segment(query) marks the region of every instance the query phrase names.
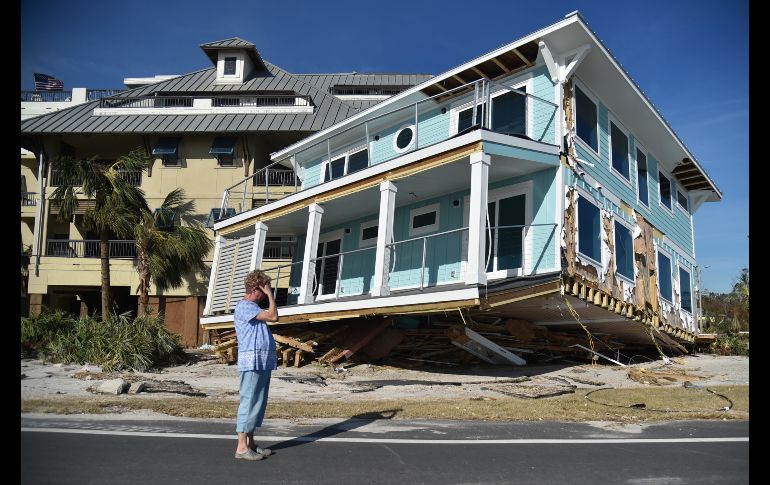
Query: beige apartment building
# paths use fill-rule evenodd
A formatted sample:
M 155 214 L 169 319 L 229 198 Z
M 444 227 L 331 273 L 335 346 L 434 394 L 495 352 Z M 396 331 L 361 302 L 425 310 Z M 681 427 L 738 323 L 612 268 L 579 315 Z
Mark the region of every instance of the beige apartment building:
M 83 228 L 83 213 L 94 201 L 82 200 L 72 224 L 57 221 L 58 209 L 49 199 L 60 181 L 58 172 L 50 166 L 60 154 L 111 162 L 136 147 L 143 147 L 154 161 L 146 172 L 123 172 L 124 178 L 142 189 L 151 208 L 157 208 L 171 190 L 182 187 L 194 208 L 195 217 L 207 226 L 213 239 L 213 223 L 235 213 L 254 208 L 299 190 L 300 184 L 289 163 L 271 165 L 269 155 L 307 136 L 357 114 L 387 98 L 429 79 L 430 75 L 373 74 L 291 74 L 263 60 L 253 44 L 236 38 L 200 45 L 212 65 L 189 74 L 158 80 L 121 92 L 93 92 L 75 89 L 71 92 L 22 95 L 21 234 L 23 261 L 27 261 L 28 280 L 23 282 L 23 311 L 38 312 L 43 306 L 84 314 L 99 310 L 100 272 L 97 235 Z M 152 287 L 151 304 L 165 313 L 167 326 L 181 335 L 185 345 L 199 345 L 203 337 L 199 319 L 205 305 L 209 272 L 188 276 L 185 286 L 161 293 Z M 111 291 L 118 311 L 136 310 L 138 278 L 133 240 L 110 240 Z M 264 247 L 264 266 L 291 262 L 296 242 L 292 236 L 271 235 Z M 227 191 L 230 200 L 224 202 L 221 195 Z

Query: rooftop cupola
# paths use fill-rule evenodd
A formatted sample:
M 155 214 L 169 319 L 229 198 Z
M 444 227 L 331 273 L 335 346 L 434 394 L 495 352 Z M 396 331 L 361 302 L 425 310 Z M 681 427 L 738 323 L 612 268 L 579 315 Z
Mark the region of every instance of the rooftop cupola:
M 252 72 L 266 70 L 267 68 L 258 52 L 253 44 L 236 37 L 208 43 L 200 46 L 216 67 L 216 84 L 241 84 L 248 79 Z

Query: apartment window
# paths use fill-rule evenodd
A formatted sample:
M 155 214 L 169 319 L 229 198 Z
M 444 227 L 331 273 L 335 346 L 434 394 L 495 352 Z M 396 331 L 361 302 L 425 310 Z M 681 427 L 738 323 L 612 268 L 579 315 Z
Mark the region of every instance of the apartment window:
M 598 207 L 582 196 L 578 196 L 578 252 L 596 262 L 601 264 L 601 234 L 600 211 Z
M 361 229 L 360 233 L 359 246 L 360 247 L 370 246 L 376 243 L 377 238 L 378 234 L 378 220 L 374 220 L 361 224 Z
M 224 62 L 224 70 L 223 75 L 230 75 L 232 76 L 236 75 L 237 57 L 225 57 Z
M 527 135 L 526 105 L 527 101 L 527 95 L 505 90 L 502 94 L 497 95 L 492 98 L 492 120 L 491 129 L 496 132 L 514 135 Z M 458 133 L 470 128 L 473 124 L 473 106 L 458 112 Z M 486 103 L 477 105 L 476 114 L 476 125 L 480 125 L 482 121 L 482 116 Z M 514 89 L 526 93 L 526 84 Z
M 480 125 L 482 118 L 483 104 L 477 105 L 475 123 L 473 123 L 473 108 L 471 107 L 463 110 L 458 113 L 458 134 L 470 128 L 475 125 Z
M 670 258 L 658 250 L 657 260 L 658 262 L 658 284 L 661 297 L 663 299 L 669 303 L 672 303 L 673 299 L 672 294 L 672 281 L 671 262 Z
M 611 151 L 611 162 L 613 169 L 619 173 L 624 178 L 630 182 L 630 175 L 628 149 L 628 139 L 621 129 L 616 126 L 614 122 L 610 122 Z
M 178 155 L 178 150 L 179 138 L 173 137 L 164 137 L 159 139 L 159 140 L 155 147 L 152 151 L 152 155 L 160 157 L 164 166 L 180 166 L 180 161 Z
M 363 169 L 368 167 L 368 148 L 351 153 L 344 154 L 334 159 L 330 162 L 325 162 L 323 169 L 323 182 L 325 182 L 339 178 L 343 176 Z
M 393 144 L 393 148 L 396 152 L 400 153 L 404 152 L 408 150 L 412 147 L 414 140 L 414 126 L 406 126 L 397 132 L 394 138 Z
M 659 172 L 659 189 L 660 203 L 669 210 L 672 210 L 672 202 L 671 198 L 672 194 L 671 187 L 671 183 L 669 179 L 663 175 L 663 173 Z
M 616 220 L 614 223 L 614 233 L 616 270 L 618 274 L 626 278 L 634 283 L 634 267 L 633 244 L 633 240 L 630 229 Z
M 646 206 L 649 206 L 648 193 L 648 183 L 647 179 L 648 175 L 647 168 L 647 159 L 645 154 L 638 148 L 636 148 L 637 174 L 639 201 Z
M 598 153 L 598 113 L 596 105 L 579 87 L 575 86 L 575 108 L 576 128 L 578 137 L 588 144 L 592 149 Z
M 677 191 L 677 201 L 679 206 L 686 212 L 688 212 L 688 199 L 686 195 L 680 191 Z
M 691 281 L 691 277 L 690 273 L 680 266 L 679 269 L 679 280 L 681 300 L 681 305 L 682 309 L 688 312 L 692 313 L 692 304 Z
M 216 137 L 209 151 L 210 154 L 214 155 L 217 159 L 219 166 L 226 167 L 231 167 L 235 165 L 234 161 L 236 138 L 234 137 Z
M 179 225 L 181 221 L 179 220 L 177 212 L 175 210 L 166 208 L 156 208 L 153 213 L 154 219 L 155 227 L 162 230 L 172 230 L 174 226 Z
M 409 232 L 410 236 L 415 236 L 431 232 L 437 230 L 439 225 L 439 204 L 433 204 L 431 205 L 412 210 L 410 213 L 410 227 Z

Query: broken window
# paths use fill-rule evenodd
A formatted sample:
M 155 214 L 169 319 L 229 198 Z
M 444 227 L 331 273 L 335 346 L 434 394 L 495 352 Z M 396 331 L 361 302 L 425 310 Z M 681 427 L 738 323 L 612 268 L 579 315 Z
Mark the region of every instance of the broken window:
M 601 232 L 600 211 L 598 207 L 581 195 L 578 199 L 578 252 L 598 263 L 601 264 Z
M 672 293 L 672 281 L 671 262 L 670 258 L 658 250 L 658 285 L 661 298 L 671 304 L 673 300 Z

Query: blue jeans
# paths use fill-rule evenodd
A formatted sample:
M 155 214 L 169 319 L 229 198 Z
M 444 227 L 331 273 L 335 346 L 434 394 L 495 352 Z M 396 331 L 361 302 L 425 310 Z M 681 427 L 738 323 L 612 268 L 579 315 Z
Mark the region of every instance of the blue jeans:
M 236 432 L 253 433 L 256 428 L 262 425 L 268 398 L 269 386 L 272 370 L 262 370 L 260 371 L 246 371 L 240 372 L 240 402 L 237 414 Z

